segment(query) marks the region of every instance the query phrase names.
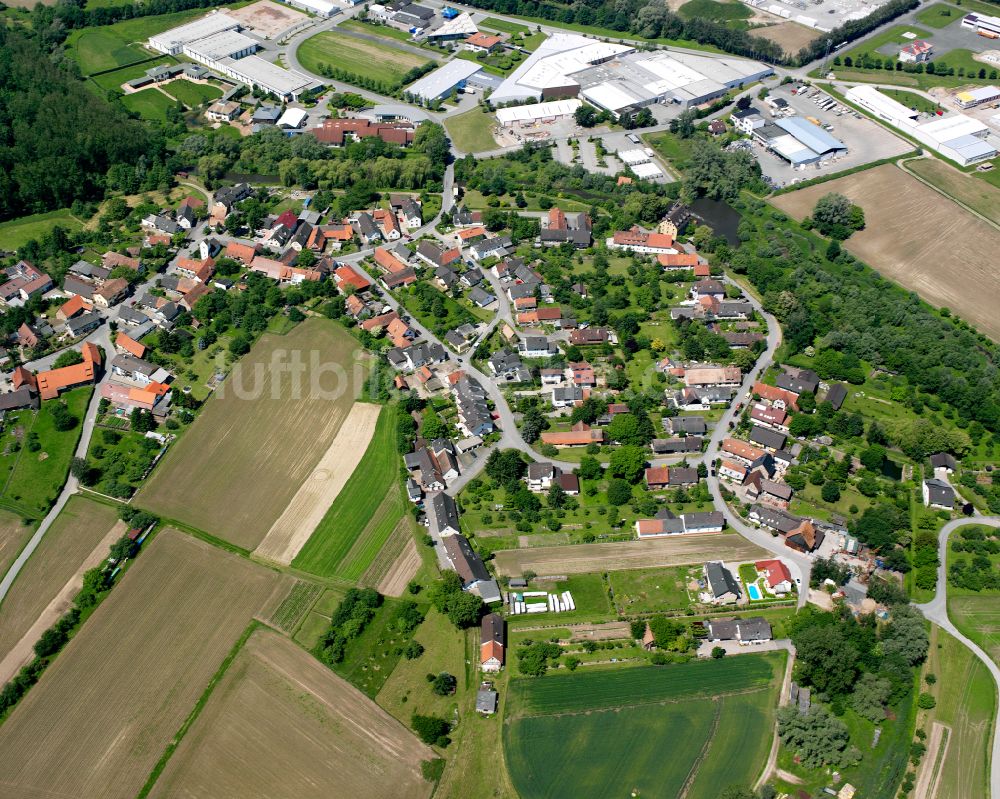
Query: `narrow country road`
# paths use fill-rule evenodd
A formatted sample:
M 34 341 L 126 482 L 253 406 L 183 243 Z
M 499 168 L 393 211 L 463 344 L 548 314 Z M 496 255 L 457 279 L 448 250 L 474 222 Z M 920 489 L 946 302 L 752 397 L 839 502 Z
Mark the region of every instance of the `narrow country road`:
M 994 730 L 990 763 L 990 782 L 992 799 L 1000 799 L 1000 737 L 997 733 L 996 725 L 1000 722 L 1000 668 L 989 655 L 957 629 L 948 616 L 947 599 L 947 548 L 949 535 L 960 527 L 972 524 L 1000 528 L 1000 516 L 963 518 L 948 522 L 941 530 L 939 536 L 939 562 L 935 597 L 930 602 L 914 605 L 923 613 L 926 618 L 936 624 L 958 640 L 977 656 L 991 672 L 998 689 L 998 711 L 994 721 Z

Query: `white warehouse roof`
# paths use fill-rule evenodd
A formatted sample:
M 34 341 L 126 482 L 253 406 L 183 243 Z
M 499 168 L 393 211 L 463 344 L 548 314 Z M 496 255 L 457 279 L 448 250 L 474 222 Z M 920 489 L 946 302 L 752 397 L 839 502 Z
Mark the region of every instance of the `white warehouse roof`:
M 952 116 L 942 117 L 924 123 L 917 126 L 918 131 L 939 142 L 944 142 L 966 136 L 982 136 L 986 134 L 988 129 L 984 123 L 963 114 L 956 114 Z
M 847 99 L 865 108 L 886 121 L 897 122 L 916 119 L 918 112 L 914 111 L 881 92 L 873 86 L 867 85 L 858 85 L 848 90 L 846 94 Z
M 256 55 L 252 55 L 238 60 L 222 59 L 218 65 L 224 72 L 245 82 L 262 86 L 280 95 L 290 95 L 301 91 L 313 82 L 311 78 L 301 73 L 285 69 Z
M 650 161 L 650 156 L 642 149 L 631 149 L 633 150 L 618 151 L 617 156 L 622 162 L 630 166 L 645 163 Z
M 480 71 L 481 65 L 461 59 L 455 59 L 443 65 L 443 66 L 404 89 L 405 92 L 429 100 L 433 100 L 446 94 L 461 82 Z
M 154 49 L 163 50 L 179 49 L 185 44 L 208 37 L 226 30 L 232 30 L 239 27 L 241 23 L 236 19 L 222 12 L 215 12 L 186 24 L 163 32 L 150 37 L 149 42 Z
M 662 177 L 663 173 L 658 166 L 652 163 L 642 163 L 630 167 L 637 176 L 645 179 Z
M 509 125 L 515 122 L 523 122 L 572 115 L 583 103 L 577 99 L 568 99 L 528 105 L 503 108 L 496 110 L 496 118 L 501 125 Z
M 297 108 L 287 108 L 275 124 L 280 127 L 300 128 L 307 118 L 307 111 Z
M 249 49 L 256 49 L 259 42 L 235 30 L 226 30 L 186 44 L 184 49 L 205 59 L 213 61 L 232 56 Z
M 466 35 L 471 35 L 478 32 L 478 28 L 469 13 L 465 12 L 454 18 L 443 23 L 441 26 L 427 34 L 428 39 Z
M 312 11 L 320 16 L 327 17 L 334 15 L 339 10 L 335 4 L 326 0 L 295 0 L 288 4 Z

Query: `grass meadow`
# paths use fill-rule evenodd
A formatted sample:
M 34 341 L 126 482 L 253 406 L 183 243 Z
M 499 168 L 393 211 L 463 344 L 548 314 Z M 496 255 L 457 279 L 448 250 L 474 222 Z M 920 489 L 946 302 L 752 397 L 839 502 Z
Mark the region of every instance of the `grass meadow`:
M 53 228 L 59 226 L 71 231 L 76 231 L 82 228 L 81 222 L 72 216 L 68 208 L 19 218 L 0 223 L 0 249 L 14 251 L 32 239 L 38 239 Z
M 594 668 L 537 679 L 516 679 L 511 682 L 504 742 L 511 778 L 523 799 L 562 799 L 619 795 L 624 788 L 643 796 L 685 796 L 694 799 L 713 799 L 734 783 L 752 784 L 763 765 L 770 747 L 783 654 L 745 655 L 719 661 L 700 661 L 664 667 Z
M 166 92 L 190 108 L 196 107 L 206 102 L 217 99 L 223 95 L 222 90 L 215 86 L 202 83 L 196 83 L 185 80 L 174 80 L 165 86 Z
M 167 122 L 167 110 L 173 106 L 174 102 L 157 88 L 149 88 L 121 97 L 121 103 L 125 108 L 138 114 L 145 120 Z
M 318 74 L 320 65 L 343 70 L 361 77 L 400 85 L 403 77 L 412 69 L 433 60 L 429 57 L 423 57 L 407 51 L 369 41 L 356 40 L 334 32 L 322 32 L 303 42 L 298 48 L 297 55 L 302 64 L 308 70 Z

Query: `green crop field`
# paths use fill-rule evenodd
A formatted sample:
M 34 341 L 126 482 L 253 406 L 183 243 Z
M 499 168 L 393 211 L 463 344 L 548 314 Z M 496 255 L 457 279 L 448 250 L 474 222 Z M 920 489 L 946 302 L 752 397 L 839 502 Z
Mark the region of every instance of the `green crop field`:
M 131 64 L 149 58 L 155 54 L 141 46 L 150 36 L 181 24 L 204 14 L 202 7 L 176 13 L 136 18 L 107 26 L 82 28 L 71 32 L 66 41 L 67 51 L 70 56 L 76 59 L 83 74 L 87 75 Z
M 699 18 L 722 22 L 747 19 L 753 14 L 746 6 L 737 1 L 727 2 L 718 2 L 718 0 L 690 0 L 679 8 L 680 15 L 688 19 Z
M 515 712 L 529 715 L 578 712 L 660 702 L 728 693 L 738 686 L 742 689 L 766 686 L 776 675 L 782 655 L 741 656 L 714 661 L 696 661 L 664 667 L 644 667 L 606 670 L 600 669 L 548 676 L 544 679 L 515 679 L 510 684 L 511 699 Z
M 298 48 L 297 55 L 305 69 L 320 74 L 320 65 L 343 70 L 360 77 L 392 83 L 401 84 L 403 76 L 412 69 L 434 60 L 371 41 L 357 40 L 336 32 L 328 31 L 319 33 L 303 42 Z
M 686 796 L 690 799 L 713 799 L 734 783 L 752 784 L 762 768 L 770 748 L 783 655 L 743 655 L 721 661 L 701 661 L 672 666 L 591 670 L 512 681 L 504 743 L 512 781 L 523 799 L 572 799 L 621 795 L 624 788 L 640 796 Z
M 354 575 L 351 579 L 357 579 L 369 566 L 404 512 L 397 484 L 398 457 L 395 441 L 395 413 L 384 411 L 380 415 L 374 434 L 363 458 L 293 563 L 295 567 L 320 576 L 331 577 Z
M 13 251 L 32 239 L 38 239 L 54 227 L 59 226 L 71 231 L 81 230 L 82 225 L 80 221 L 72 217 L 68 208 L 19 218 L 0 223 L 0 249 Z
M 222 96 L 222 90 L 215 86 L 207 84 L 195 83 L 185 80 L 175 80 L 165 86 L 165 91 L 191 108 L 198 106 L 205 102 L 216 99 Z
M 148 88 L 122 97 L 121 102 L 128 110 L 137 112 L 143 119 L 166 122 L 166 111 L 175 103 L 160 91 L 154 88 Z

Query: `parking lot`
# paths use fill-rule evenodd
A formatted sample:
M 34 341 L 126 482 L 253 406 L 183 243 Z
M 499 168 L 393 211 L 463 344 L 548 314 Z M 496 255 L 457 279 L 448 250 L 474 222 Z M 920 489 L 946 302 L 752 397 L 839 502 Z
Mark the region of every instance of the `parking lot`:
M 895 156 L 913 149 L 912 145 L 852 109 L 839 103 L 824 111 L 816 101 L 831 96 L 826 92 L 814 88 L 792 95 L 793 84 L 772 89 L 771 96 L 784 99 L 797 116 L 817 121 L 821 126 L 828 126 L 827 131 L 847 146 L 847 152 L 820 163 L 794 168 L 786 161 L 757 143 L 753 143 L 753 152 L 757 157 L 764 174 L 780 187 L 830 173 L 837 172 L 871 162 Z M 754 105 L 770 123 L 775 119 L 769 105 L 755 99 Z
M 830 31 L 848 21 L 865 17 L 884 4 L 887 0 L 879 2 L 865 2 L 865 0 L 755 0 L 747 4 L 753 7 L 770 13 L 781 18 L 794 21 L 824 31 Z

